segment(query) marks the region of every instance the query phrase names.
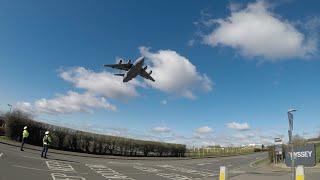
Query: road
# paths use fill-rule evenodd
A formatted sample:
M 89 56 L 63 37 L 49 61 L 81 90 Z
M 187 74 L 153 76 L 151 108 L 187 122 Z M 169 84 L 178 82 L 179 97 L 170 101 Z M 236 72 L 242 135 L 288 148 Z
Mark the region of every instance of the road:
M 69 155 L 53 153 L 49 148 L 48 159 L 40 158 L 40 150 L 25 149 L 25 151 L 20 151 L 19 147 L 2 144 L 0 142 L 0 180 L 25 180 L 76 180 L 112 180 L 116 179 L 127 180 L 162 180 L 169 179 L 173 180 L 202 179 L 202 180 L 217 179 L 220 166 L 227 166 L 230 171 L 236 171 L 244 166 L 248 166 L 252 162 L 264 157 L 266 157 L 267 153 L 258 153 L 254 154 L 228 157 L 213 158 L 172 160 L 173 159 L 143 159 L 137 160 L 108 158 L 84 157 Z

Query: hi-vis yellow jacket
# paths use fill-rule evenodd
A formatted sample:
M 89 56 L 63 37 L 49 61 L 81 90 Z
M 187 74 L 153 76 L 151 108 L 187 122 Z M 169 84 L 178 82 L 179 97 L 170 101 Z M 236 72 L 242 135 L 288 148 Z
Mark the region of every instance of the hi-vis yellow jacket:
M 27 138 L 29 135 L 28 131 L 26 130 L 24 130 L 22 134 L 23 136 L 23 138 Z
M 46 145 L 50 145 L 51 141 L 52 141 L 50 136 L 49 135 L 45 135 L 43 138 L 43 144 Z

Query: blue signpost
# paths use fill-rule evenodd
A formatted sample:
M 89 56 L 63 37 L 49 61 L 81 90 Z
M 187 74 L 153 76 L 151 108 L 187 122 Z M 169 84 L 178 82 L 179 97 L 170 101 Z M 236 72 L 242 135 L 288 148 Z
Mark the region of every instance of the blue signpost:
M 292 170 L 291 179 L 294 180 L 295 180 L 295 172 L 294 157 L 295 159 L 294 155 L 292 138 L 293 124 L 293 114 L 290 112 L 294 112 L 298 110 L 293 109 L 289 109 L 287 113 L 288 113 L 289 127 L 288 136 L 289 134 L 289 142 L 291 145 L 291 155 L 292 153 L 291 160 L 291 172 Z

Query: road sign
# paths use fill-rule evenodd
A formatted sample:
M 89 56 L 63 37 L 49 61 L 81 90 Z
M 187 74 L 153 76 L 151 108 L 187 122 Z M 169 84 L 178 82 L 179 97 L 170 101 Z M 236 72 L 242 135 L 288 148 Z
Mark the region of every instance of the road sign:
M 294 164 L 295 166 L 302 165 L 310 167 L 315 166 L 316 162 L 316 157 L 315 155 L 316 153 L 314 144 L 308 144 L 305 146 L 294 148 L 293 155 L 291 151 L 291 150 L 288 149 L 286 152 L 286 164 L 287 166 L 291 166 L 291 159 L 293 156 L 294 160 Z
M 277 144 L 279 145 L 275 145 L 275 154 L 278 155 L 282 155 L 283 149 L 282 144 Z
M 277 137 L 273 139 L 275 140 L 273 141 L 278 142 L 282 142 L 282 138 L 281 137 Z
M 289 111 L 288 113 L 289 127 L 289 128 L 292 132 L 293 128 L 293 113 L 292 115 Z

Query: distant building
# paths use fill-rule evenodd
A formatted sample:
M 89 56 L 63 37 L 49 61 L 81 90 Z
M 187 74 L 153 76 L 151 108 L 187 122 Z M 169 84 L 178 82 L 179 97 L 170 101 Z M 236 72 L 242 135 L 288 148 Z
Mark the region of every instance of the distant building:
M 254 144 L 249 144 L 248 147 L 258 148 L 259 149 L 263 149 L 263 144 L 262 144 L 252 143 Z

